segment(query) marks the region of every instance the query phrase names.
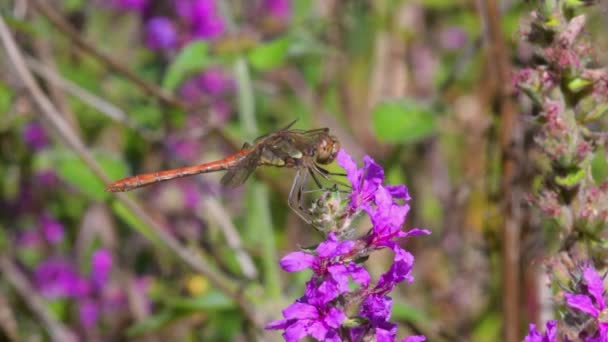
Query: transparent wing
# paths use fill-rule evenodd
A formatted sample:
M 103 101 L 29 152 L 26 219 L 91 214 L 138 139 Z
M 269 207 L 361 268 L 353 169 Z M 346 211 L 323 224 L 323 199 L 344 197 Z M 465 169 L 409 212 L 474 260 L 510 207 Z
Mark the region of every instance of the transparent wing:
M 239 186 L 244 183 L 253 172 L 258 165 L 259 151 L 252 151 L 249 156 L 248 156 L 232 169 L 228 170 L 226 174 L 221 178 L 221 184 L 226 187 L 230 187 L 230 188 Z

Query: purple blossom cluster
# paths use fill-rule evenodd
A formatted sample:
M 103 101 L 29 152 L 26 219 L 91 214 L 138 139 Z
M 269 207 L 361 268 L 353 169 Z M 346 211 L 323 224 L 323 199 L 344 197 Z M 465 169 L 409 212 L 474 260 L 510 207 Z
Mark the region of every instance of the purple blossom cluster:
M 110 286 L 110 274 L 112 269 L 113 261 L 110 251 L 106 249 L 98 249 L 92 255 L 90 272 L 88 276 L 78 271 L 74 264 L 63 258 L 57 257 L 52 257 L 41 262 L 34 271 L 34 281 L 41 295 L 48 299 L 70 299 L 76 301 L 82 327 L 89 328 L 97 324 L 102 314 L 115 312 L 125 306 L 125 293 Z
M 364 341 L 374 339 L 378 341 L 395 341 L 398 326 L 390 321 L 392 299 L 387 295 L 401 281 L 413 282 L 411 272 L 415 257 L 399 245 L 398 240 L 409 236 L 431 234 L 428 230 L 421 229 L 401 230 L 409 210 L 410 195 L 404 185 L 384 185 L 384 170 L 370 157 L 365 156 L 363 168 L 359 169 L 351 156 L 342 149 L 338 152 L 337 161 L 345 170 L 352 189 L 344 209 L 345 215 L 350 218 L 363 212 L 371 218 L 372 227 L 367 234 L 354 239 L 342 239 L 345 235 L 330 231 L 327 238 L 314 249 L 293 252 L 283 257 L 279 264 L 287 273 L 310 269 L 314 275 L 306 284 L 305 294 L 282 312 L 285 318 L 267 324 L 267 329 L 284 330 L 283 335 L 286 341 L 297 341 L 306 336 L 325 341 L 341 341 L 347 338 L 352 341 Z M 372 251 L 388 247 L 395 253 L 392 265 L 376 282 L 372 282 L 370 275 L 361 263 Z M 424 341 L 424 336 L 412 336 L 403 341 Z M 346 314 L 355 312 L 352 316 Z
M 601 342 L 608 341 L 608 331 L 607 306 L 603 277 L 599 275 L 596 269 L 590 265 L 586 265 L 581 268 L 581 278 L 575 286 L 575 290 L 564 294 L 565 302 L 567 311 L 564 315 L 564 322 L 560 324 L 555 319 L 546 323 L 546 331 L 543 333 L 539 332 L 534 324 L 530 324 L 530 329 L 528 334 L 523 341 L 528 342 L 549 342 L 570 341 Z

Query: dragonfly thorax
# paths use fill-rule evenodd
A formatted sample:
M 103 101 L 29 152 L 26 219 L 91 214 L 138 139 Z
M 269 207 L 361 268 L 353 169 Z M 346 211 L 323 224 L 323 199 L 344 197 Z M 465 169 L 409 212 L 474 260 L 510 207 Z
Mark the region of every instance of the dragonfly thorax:
M 340 144 L 338 140 L 334 137 L 330 135 L 327 135 L 322 138 L 317 146 L 315 156 L 315 161 L 320 164 L 328 164 L 334 161 L 338 152 L 340 148 Z

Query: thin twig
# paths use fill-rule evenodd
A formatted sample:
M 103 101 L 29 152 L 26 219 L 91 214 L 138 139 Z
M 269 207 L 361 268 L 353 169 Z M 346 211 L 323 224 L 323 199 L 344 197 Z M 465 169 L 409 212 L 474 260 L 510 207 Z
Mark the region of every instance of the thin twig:
M 15 289 L 39 321 L 46 329 L 51 339 L 58 342 L 76 342 L 77 339 L 75 334 L 60 322 L 56 320 L 53 316 L 47 309 L 42 298 L 37 293 L 26 277 L 10 259 L 6 256 L 0 256 L 0 269 L 3 276 Z
M 81 87 L 75 83 L 66 79 L 34 58 L 26 55 L 25 59 L 27 66 L 36 74 L 55 86 L 64 90 L 79 100 L 89 105 L 109 118 L 130 128 L 147 138 L 155 141 L 160 139 L 159 135 L 140 127 L 129 118 L 124 111 L 113 104 Z
M 512 92 L 510 85 L 510 65 L 500 24 L 500 12 L 496 0 L 477 0 L 478 8 L 485 25 L 485 36 L 488 48 L 488 65 L 492 65 L 496 81 L 495 95 L 499 103 L 500 117 L 500 124 L 499 141 L 502 158 L 502 169 L 501 186 L 502 198 L 504 202 L 503 213 L 502 237 L 503 241 L 502 268 L 503 275 L 502 286 L 504 342 L 519 342 L 519 333 L 520 323 L 519 316 L 520 290 L 520 238 L 521 212 L 519 205 L 522 195 L 514 181 L 517 173 L 517 165 L 514 156 L 515 152 L 514 135 L 516 123 L 516 112 L 511 98 Z
M 105 183 L 109 183 L 109 178 L 82 142 L 72 131 L 61 115 L 42 91 L 27 68 L 22 53 L 18 48 L 2 16 L 0 16 L 0 38 L 7 52 L 8 59 L 12 62 L 16 73 L 45 118 L 57 132 L 62 139 L 91 170 L 97 177 Z M 192 268 L 206 276 L 211 282 L 228 296 L 234 299 L 241 309 L 246 317 L 254 326 L 259 327 L 258 317 L 237 287 L 232 281 L 212 267 L 210 262 L 206 261 L 198 254 L 180 244 L 175 237 L 144 212 L 140 205 L 125 194 L 117 194 L 117 198 L 137 217 L 150 226 L 171 251 Z
M 30 0 L 30 2 L 37 11 L 43 15 L 59 30 L 69 37 L 70 41 L 77 45 L 84 51 L 114 71 L 124 76 L 139 87 L 148 94 L 157 98 L 166 104 L 184 109 L 188 107 L 183 101 L 153 83 L 147 81 L 126 68 L 118 61 L 110 55 L 96 48 L 95 45 L 83 38 L 75 28 L 68 22 L 45 0 Z

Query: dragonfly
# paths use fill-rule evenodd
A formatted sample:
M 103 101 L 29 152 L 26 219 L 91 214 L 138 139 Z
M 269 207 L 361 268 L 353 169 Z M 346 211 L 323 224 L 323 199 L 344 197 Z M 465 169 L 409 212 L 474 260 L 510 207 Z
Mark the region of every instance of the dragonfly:
M 321 166 L 333 163 L 340 148 L 340 144 L 337 138 L 329 133 L 329 128 L 323 128 L 310 130 L 290 129 L 295 121 L 284 128 L 255 139 L 252 144 L 245 143 L 239 151 L 222 159 L 191 166 L 136 175 L 119 180 L 109 185 L 105 190 L 109 192 L 123 192 L 174 179 L 200 174 L 222 171 L 227 171 L 220 181 L 223 186 L 230 187 L 236 187 L 244 183 L 258 166 L 268 166 L 294 168 L 296 172 L 289 194 L 288 204 L 301 218 L 310 223 L 310 219 L 303 209 L 303 194 L 310 175 L 319 188 L 323 188 L 318 177 L 331 181 L 330 176 L 335 175 Z

